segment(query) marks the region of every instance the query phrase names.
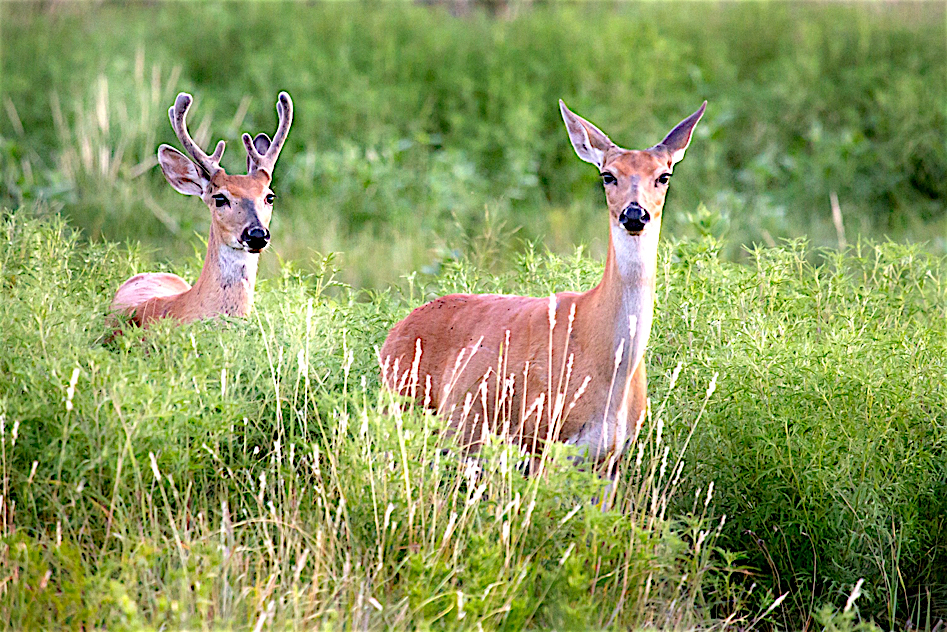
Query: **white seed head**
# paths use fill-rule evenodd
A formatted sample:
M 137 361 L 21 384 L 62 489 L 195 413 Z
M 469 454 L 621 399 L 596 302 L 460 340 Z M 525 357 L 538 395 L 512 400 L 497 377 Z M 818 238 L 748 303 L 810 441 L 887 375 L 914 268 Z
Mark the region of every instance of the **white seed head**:
M 670 378 L 668 390 L 672 390 L 675 386 L 679 376 L 682 369 L 682 362 L 678 362 Z
M 156 458 L 153 452 L 149 452 L 149 458 L 153 474 L 157 482 L 160 482 L 161 477 Z
M 861 595 L 861 588 L 864 582 L 864 578 L 859 578 L 854 586 L 852 591 L 847 600 L 843 612 L 848 612 L 853 606 L 855 602 Z
M 704 504 L 705 509 L 709 504 L 712 498 L 714 489 L 714 481 L 711 480 L 708 486 L 706 498 Z
M 715 392 L 717 383 L 718 372 L 714 372 L 713 376 L 707 389 L 706 396 L 708 398 Z
M 65 406 L 67 411 L 73 411 L 73 401 L 76 386 L 80 372 L 79 367 L 75 367 L 72 373 L 66 395 L 66 401 Z

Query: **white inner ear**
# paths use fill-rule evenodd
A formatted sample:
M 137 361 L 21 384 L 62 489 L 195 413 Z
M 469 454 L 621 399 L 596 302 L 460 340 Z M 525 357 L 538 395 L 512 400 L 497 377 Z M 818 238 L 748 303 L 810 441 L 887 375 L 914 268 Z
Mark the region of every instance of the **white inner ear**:
M 195 164 L 185 156 L 170 146 L 163 145 L 159 148 L 158 160 L 164 176 L 174 189 L 183 194 L 187 195 L 202 196 L 204 187 L 207 182 Z
M 600 170 L 603 166 L 605 152 L 592 146 L 588 133 L 584 125 L 581 127 L 584 140 L 584 146 L 588 154 L 588 158 L 584 158 L 589 162 L 595 164 Z
M 671 160 L 672 164 L 675 164 L 682 160 L 684 156 L 687 147 L 685 147 L 672 152 L 671 153 Z
M 573 126 L 567 126 L 571 141 L 576 152 L 581 160 L 594 164 L 601 169 L 604 163 L 604 151 L 594 147 L 591 142 L 587 129 L 579 121 L 574 121 Z

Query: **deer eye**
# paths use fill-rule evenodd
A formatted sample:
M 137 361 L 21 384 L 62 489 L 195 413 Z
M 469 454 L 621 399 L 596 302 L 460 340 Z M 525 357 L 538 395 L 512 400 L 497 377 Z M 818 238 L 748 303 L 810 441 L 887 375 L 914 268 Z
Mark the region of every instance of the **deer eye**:
M 270 193 L 265 196 L 264 201 L 267 205 L 271 205 L 274 203 L 276 195 L 272 193 Z
M 613 174 L 607 172 L 603 172 L 600 174 L 603 180 L 603 184 L 607 185 L 611 185 L 616 184 L 617 180 Z
M 670 173 L 665 173 L 658 177 L 656 184 L 657 187 L 657 184 L 664 185 L 668 185 L 670 179 L 672 174 Z
M 217 208 L 223 207 L 229 204 L 229 200 L 225 195 L 221 194 L 216 194 L 211 197 L 214 201 Z

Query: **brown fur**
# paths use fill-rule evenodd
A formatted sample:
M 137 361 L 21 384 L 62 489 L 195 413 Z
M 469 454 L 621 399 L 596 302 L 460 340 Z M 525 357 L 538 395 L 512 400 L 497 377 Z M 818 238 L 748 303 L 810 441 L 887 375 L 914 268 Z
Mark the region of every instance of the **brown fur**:
M 642 151 L 628 151 L 615 146 L 598 129 L 561 106 L 577 153 L 589 162 L 601 159 L 600 170 L 614 176 L 618 182 L 606 186 L 610 234 L 608 254 L 602 282 L 586 293 L 564 292 L 554 295 L 555 327 L 550 327 L 550 299 L 519 296 L 457 294 L 441 297 L 414 310 L 391 330 L 380 352 L 384 382 L 390 389 L 423 402 L 443 415 L 468 448 L 478 447 L 485 427 L 504 434 L 536 454 L 548 440 L 567 440 L 587 446 L 597 460 L 622 451 L 637 433 L 647 405 L 647 381 L 643 352 L 650 330 L 655 288 L 657 241 L 667 186 L 657 182 L 680 159 L 703 108 L 672 131 L 661 145 Z M 651 221 L 641 233 L 630 235 L 618 220 L 623 210 L 634 201 L 650 212 Z M 631 315 L 639 326 L 632 335 L 627 324 Z M 542 412 L 536 411 L 538 397 L 542 399 Z M 616 352 L 623 351 L 616 367 Z M 686 123 L 686 138 L 680 135 Z
M 268 227 L 273 207 L 263 203 L 263 199 L 269 192 L 269 175 L 259 171 L 254 174 L 229 176 L 220 171 L 212 178 L 205 194 L 212 217 L 211 227 L 205 259 L 201 274 L 193 287 L 177 275 L 162 273 L 148 273 L 135 275 L 119 287 L 109 310 L 129 317 L 135 323 L 146 328 L 156 319 L 170 317 L 182 323 L 218 315 L 245 316 L 252 310 L 256 263 L 252 263 L 252 273 L 243 282 L 227 283 L 223 277 L 220 259 L 220 246 L 239 249 L 238 240 L 249 219 L 250 212 L 243 200 L 252 204 L 263 227 Z M 211 197 L 225 190 L 234 201 L 231 209 L 217 209 Z M 258 254 L 247 254 L 258 259 Z

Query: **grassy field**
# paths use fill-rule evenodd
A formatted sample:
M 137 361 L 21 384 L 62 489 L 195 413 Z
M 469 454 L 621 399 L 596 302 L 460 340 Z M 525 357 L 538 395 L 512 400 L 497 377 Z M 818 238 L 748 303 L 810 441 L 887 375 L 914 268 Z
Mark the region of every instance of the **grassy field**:
M 947 206 L 947 28 L 943 4 L 589 4 L 538 6 L 505 20 L 408 5 L 248 3 L 3 4 L 0 136 L 0 483 L 0 622 L 9 629 L 544 628 L 935 629 L 947 615 Z M 491 444 L 475 469 L 452 451 L 438 421 L 380 391 L 375 353 L 391 325 L 426 298 L 455 291 L 528 293 L 590 288 L 601 275 L 606 230 L 596 173 L 573 156 L 555 104 L 560 97 L 626 147 L 650 146 L 705 98 L 710 102 L 668 200 L 649 365 L 651 406 L 647 436 L 628 452 L 611 491 L 595 473 L 571 467 L 567 448 L 550 451 L 540 476 L 522 477 L 510 448 Z M 280 88 L 293 95 L 297 118 L 276 170 L 277 209 L 252 317 L 127 333 L 108 343 L 104 312 L 117 286 L 134 272 L 161 269 L 196 278 L 208 222 L 204 207 L 172 191 L 155 168 L 155 148 L 174 139 L 165 113 L 179 89 L 195 94 L 192 131 L 229 142 L 224 166 L 237 170 L 244 160 L 238 133 L 275 130 L 274 102 Z M 849 245 L 841 249 L 829 199 L 836 193 Z
M 932 628 L 946 613 L 947 354 L 945 262 L 908 247 L 870 245 L 812 267 L 802 245 L 757 251 L 748 266 L 722 261 L 712 240 L 671 245 L 663 251 L 658 308 L 664 317 L 651 345 L 652 407 L 648 435 L 627 454 L 608 510 L 594 503 L 606 491 L 597 475 L 569 465 L 565 448 L 549 454 L 543 475 L 526 478 L 516 469 L 517 455 L 497 444 L 485 452 L 479 476 L 448 450 L 438 420 L 401 406 L 379 390 L 374 348 L 409 305 L 391 292 L 367 294 L 336 285 L 331 272 L 300 274 L 288 266 L 262 284 L 254 317 L 132 332 L 107 345 L 103 311 L 115 285 L 140 265 L 138 254 L 110 244 L 84 245 L 57 219 L 29 219 L 31 207 L 4 218 L 2 266 L 0 429 L 4 508 L 0 618 L 6 627 L 213 628 L 284 626 L 555 628 L 745 626 L 797 629 L 814 622 L 844 630 L 860 619 Z M 567 258 L 529 253 L 498 278 L 469 263 L 454 264 L 416 288 L 419 293 L 502 290 L 543 294 L 553 287 L 584 288 L 593 283 L 602 266 L 579 253 Z

